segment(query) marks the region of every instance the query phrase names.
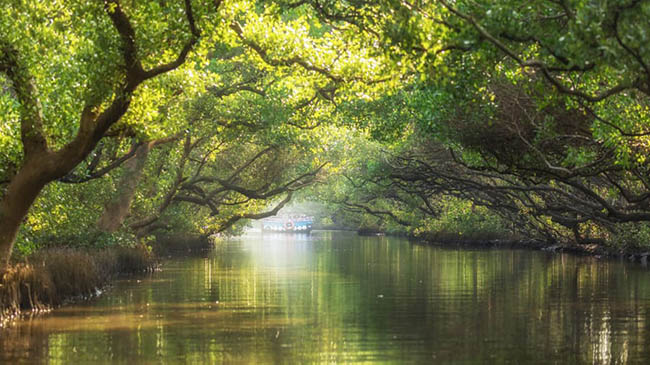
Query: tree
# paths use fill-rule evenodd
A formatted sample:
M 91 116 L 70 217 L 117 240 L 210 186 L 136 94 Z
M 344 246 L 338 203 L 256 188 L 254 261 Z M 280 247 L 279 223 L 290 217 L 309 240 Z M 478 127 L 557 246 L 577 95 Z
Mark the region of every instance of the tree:
M 262 141 L 260 150 L 246 150 L 255 153 L 270 146 L 274 154 L 296 154 L 298 150 L 290 143 L 317 138 L 309 134 L 325 123 L 344 123 L 330 118 L 332 111 L 344 100 L 379 92 L 392 82 L 377 50 L 364 48 L 358 40 L 319 22 L 310 14 L 298 10 L 280 12 L 270 3 L 244 0 L 203 4 L 186 1 L 161 4 L 157 2 L 126 3 L 109 0 L 102 4 L 68 3 L 31 4 L 13 3 L 1 20 L 3 55 L 0 65 L 0 109 L 3 113 L 2 166 L 0 173 L 1 202 L 0 245 L 4 264 L 9 259 L 17 230 L 40 191 L 51 182 L 57 182 L 50 192 L 66 190 L 66 196 L 87 195 L 83 183 L 109 187 L 116 182 L 123 187 L 113 204 L 106 204 L 94 197 L 92 207 L 102 203 L 107 214 L 101 225 L 107 230 L 116 230 L 115 224 L 137 217 L 158 219 L 168 207 L 197 192 L 197 185 L 188 191 L 187 174 L 195 169 L 211 143 L 220 144 L 228 130 L 249 129 L 228 145 L 251 147 L 250 141 Z M 152 166 L 147 164 L 152 155 L 165 171 L 168 198 L 130 216 L 126 207 L 138 207 L 138 178 L 124 179 L 125 185 L 113 179 L 127 171 L 148 181 Z M 251 189 L 269 199 L 304 184 L 325 161 L 304 164 L 290 171 L 293 175 L 278 175 L 278 184 L 303 176 L 282 190 L 272 184 L 269 189 Z M 193 115 L 179 104 L 206 102 L 206 94 L 212 98 L 209 103 L 219 105 L 208 121 L 196 122 Z M 150 146 L 169 140 L 162 149 L 171 153 L 166 161 Z M 231 217 L 259 215 L 259 209 L 231 211 Z M 235 185 L 229 190 L 240 195 L 251 188 L 245 185 Z M 44 202 L 43 207 L 60 206 L 59 200 L 48 193 L 46 199 L 54 198 L 58 203 Z M 225 178 L 228 168 L 213 173 L 212 178 Z M 191 147 L 186 156 L 184 144 L 189 138 Z M 77 183 L 64 189 L 58 183 Z M 212 209 L 208 200 L 203 199 L 203 206 Z M 264 130 L 266 140 L 255 136 Z M 254 156 L 242 153 L 240 157 L 250 159 Z M 31 225 L 37 218 L 26 216 Z
M 181 4 L 161 5 L 155 2 L 124 4 L 116 0 L 108 0 L 103 3 L 37 3 L 11 2 L 3 15 L 0 25 L 2 37 L 0 41 L 0 73 L 4 76 L 2 82 L 7 87 L 1 96 L 7 124 L 20 130 L 20 143 L 12 146 L 20 151 L 3 158 L 11 166 L 3 171 L 0 207 L 0 265 L 5 266 L 9 260 L 18 229 L 33 202 L 46 184 L 64 176 L 89 155 L 102 138 L 127 112 L 133 103 L 146 99 L 151 90 L 140 87 L 148 81 L 177 69 L 186 62 L 190 53 L 196 46 L 200 36 L 197 19 L 203 24 L 210 13 L 216 14 L 219 3 L 197 8 L 188 0 Z M 158 47 L 162 44 L 169 46 L 163 50 Z M 53 81 L 51 75 L 58 75 Z M 166 34 L 160 31 L 167 28 Z
M 421 75 L 405 87 L 412 102 L 406 107 L 414 117 L 408 123 L 424 138 L 403 154 L 394 167 L 407 172 L 404 183 L 425 184 L 429 193 L 456 195 L 461 190 L 463 197 L 489 206 L 516 221 L 543 222 L 554 231 L 569 230 L 575 242 L 601 242 L 601 238 L 610 239 L 633 224 L 642 225 L 649 220 L 648 147 L 647 118 L 650 50 L 642 40 L 647 38 L 649 5 L 641 1 L 616 1 L 605 4 L 580 1 L 503 1 L 493 2 L 459 1 L 347 2 L 315 0 L 285 3 L 289 7 L 310 6 L 323 19 L 340 27 L 350 27 L 374 39 L 406 72 Z

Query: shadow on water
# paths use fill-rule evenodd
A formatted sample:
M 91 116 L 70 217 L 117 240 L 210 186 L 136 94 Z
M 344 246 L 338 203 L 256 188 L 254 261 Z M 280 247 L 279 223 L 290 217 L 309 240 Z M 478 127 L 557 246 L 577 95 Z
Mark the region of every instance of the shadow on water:
M 65 307 L 38 318 L 22 321 L 0 333 L 0 362 L 39 362 L 62 363 L 97 362 L 289 362 L 368 362 L 419 363 L 442 362 L 547 363 L 551 362 L 590 363 L 641 362 L 650 355 L 650 342 L 648 312 L 650 308 L 650 277 L 644 268 L 613 261 L 521 250 L 468 250 L 412 245 L 401 239 L 382 237 L 358 237 L 350 233 L 316 232 L 309 234 L 253 234 L 221 243 L 206 257 L 188 257 L 170 261 L 150 278 L 119 281 L 107 294 L 91 302 Z

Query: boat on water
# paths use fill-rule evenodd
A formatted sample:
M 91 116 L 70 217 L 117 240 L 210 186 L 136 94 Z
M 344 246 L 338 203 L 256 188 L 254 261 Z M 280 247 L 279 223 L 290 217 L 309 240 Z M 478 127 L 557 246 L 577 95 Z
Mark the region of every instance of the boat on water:
M 278 216 L 267 218 L 262 220 L 262 230 L 269 232 L 306 233 L 310 232 L 312 230 L 313 218 L 305 215 L 287 215 L 285 216 Z

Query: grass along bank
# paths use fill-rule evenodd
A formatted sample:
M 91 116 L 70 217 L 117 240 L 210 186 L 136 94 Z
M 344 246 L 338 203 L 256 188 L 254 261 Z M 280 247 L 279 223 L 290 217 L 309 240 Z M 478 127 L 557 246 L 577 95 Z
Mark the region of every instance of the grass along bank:
M 134 247 L 122 247 L 95 249 L 51 248 L 43 249 L 10 265 L 0 277 L 0 327 L 23 313 L 46 311 L 75 299 L 86 298 L 93 296 L 112 279 L 119 275 L 149 272 L 154 269 L 156 260 L 149 247 L 142 245 Z

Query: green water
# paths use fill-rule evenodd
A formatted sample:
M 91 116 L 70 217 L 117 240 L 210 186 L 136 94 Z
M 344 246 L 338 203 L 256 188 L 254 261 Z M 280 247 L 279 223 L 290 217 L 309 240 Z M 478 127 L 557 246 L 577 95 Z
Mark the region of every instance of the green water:
M 363 238 L 348 233 L 316 232 L 309 235 L 253 235 L 223 243 L 202 257 L 175 259 L 164 263 L 163 270 L 148 277 L 120 281 L 98 298 L 22 322 L 0 332 L 0 363 L 50 363 L 55 364 L 110 363 L 342 363 L 650 363 L 650 272 L 640 266 L 591 258 L 516 250 L 465 250 L 416 245 L 400 239 L 381 237 Z

